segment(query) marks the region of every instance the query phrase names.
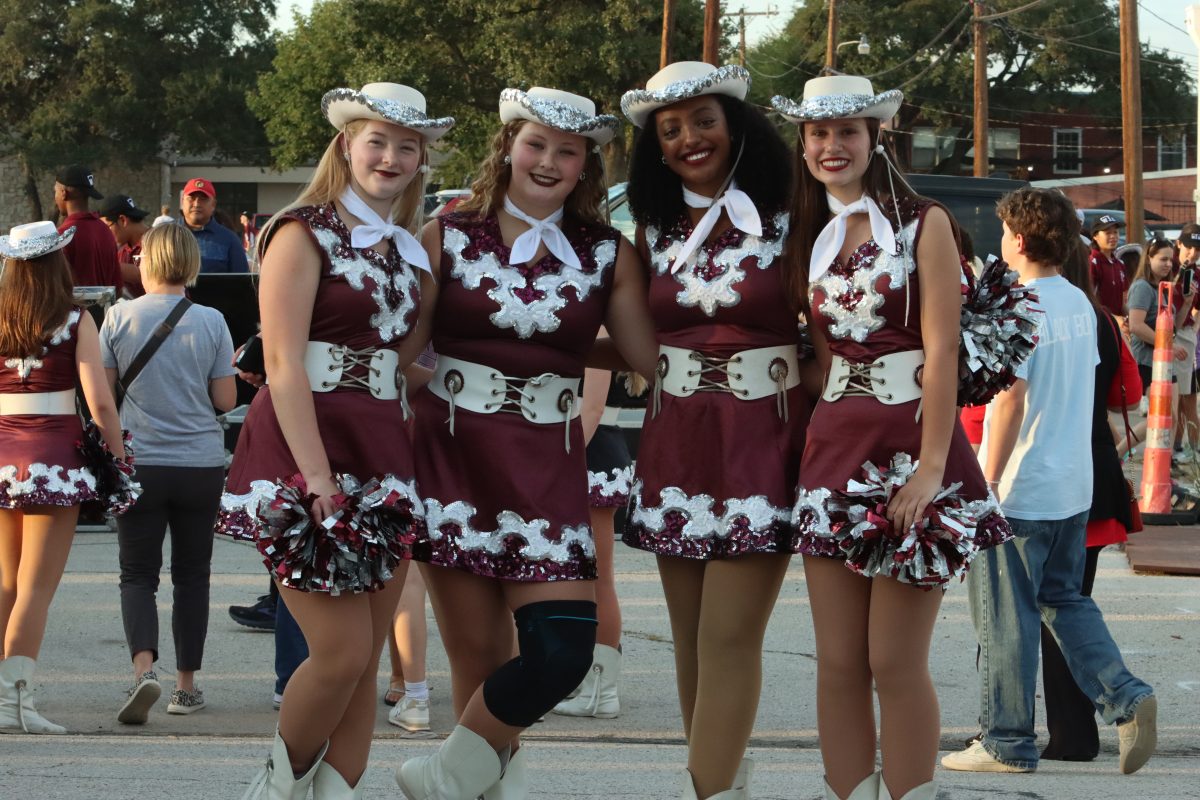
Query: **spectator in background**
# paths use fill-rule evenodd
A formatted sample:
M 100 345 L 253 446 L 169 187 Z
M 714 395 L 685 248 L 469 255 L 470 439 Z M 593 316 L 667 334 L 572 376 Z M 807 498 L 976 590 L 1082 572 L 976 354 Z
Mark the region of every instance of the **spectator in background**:
M 184 187 L 181 194 L 181 205 L 183 220 L 195 235 L 201 251 L 201 273 L 248 273 L 249 269 L 245 251 L 239 238 L 233 231 L 219 223 L 214 217 L 217 205 L 215 186 L 205 178 L 196 178 L 189 181 Z
M 132 659 L 135 683 L 117 719 L 124 724 L 144 724 L 162 689 L 153 668 L 158 656 L 158 614 L 155 600 L 161 567 L 164 535 L 171 531 L 172 621 L 177 666 L 176 684 L 166 711 L 171 714 L 190 714 L 205 707 L 204 695 L 194 682 L 201 665 L 207 631 L 213 530 L 224 481 L 224 436 L 212 408 L 228 412 L 236 403 L 231 337 L 222 314 L 214 309 L 196 305 L 188 309 L 126 390 L 120 421 L 138 443 L 138 476 L 144 491 L 132 509 L 118 519 L 121 603 L 125 632 Z M 178 225 L 167 225 L 148 231 L 140 264 L 146 295 L 110 309 L 101 328 L 101 351 L 109 382 L 113 387 L 129 370 L 161 322 L 185 299 L 185 286 L 194 283 L 200 267 L 200 252 L 194 237 Z
M 1180 385 L 1180 424 L 1178 445 L 1182 445 L 1183 433 L 1187 434 L 1188 446 L 1179 457 L 1185 463 L 1195 460 L 1200 428 L 1200 414 L 1197 409 L 1196 393 L 1200 386 L 1194 376 L 1196 359 L 1194 354 L 1191 362 L 1176 362 L 1178 381 Z M 1200 224 L 1189 222 L 1183 226 L 1177 245 L 1177 260 L 1184 268 L 1195 269 L 1200 261 Z M 1194 353 L 1200 350 L 1200 341 L 1197 336 L 1196 309 L 1200 308 L 1200 293 L 1197 293 L 1183 326 L 1184 338 L 1180 344 L 1187 347 L 1190 340 Z M 1184 374 L 1187 369 L 1194 374 Z M 1193 279 L 1200 276 L 1194 272 Z
M 244 211 L 240 215 L 240 223 L 242 227 L 242 236 L 243 248 L 248 254 L 253 252 L 257 238 L 257 230 L 254 225 L 254 216 L 252 212 Z
M 126 195 L 115 195 L 98 214 L 112 233 L 118 246 L 117 258 L 125 288 L 133 298 L 144 294 L 137 262 L 140 258 L 142 238 L 149 229 L 144 221 L 149 213 L 137 207 L 132 198 Z
M 67 166 L 57 174 L 54 186 L 54 202 L 63 219 L 58 226 L 59 233 L 64 233 L 68 228 L 75 227 L 75 234 L 63 251 L 69 263 L 75 286 L 111 286 L 119 292 L 123 284 L 116 254 L 116 240 L 96 213 L 89 211 L 89 198 L 100 199 L 104 197 L 94 186 L 94 176 L 91 168 L 81 165 Z
M 1104 308 L 1116 316 L 1125 316 L 1125 294 L 1128 289 L 1124 264 L 1114 255 L 1119 241 L 1118 229 L 1125 226 L 1116 216 L 1106 214 L 1101 216 L 1093 223 L 1089 232 L 1092 240 L 1089 267 L 1091 280 L 1097 299 Z

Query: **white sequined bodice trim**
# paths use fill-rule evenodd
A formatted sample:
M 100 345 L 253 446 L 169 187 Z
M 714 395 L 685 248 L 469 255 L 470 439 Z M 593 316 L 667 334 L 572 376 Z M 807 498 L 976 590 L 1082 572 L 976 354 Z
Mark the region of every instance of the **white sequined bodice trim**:
M 9 358 L 4 361 L 5 368 L 15 369 L 22 383 L 26 382 L 34 369 L 40 369 L 44 367 L 44 361 L 42 360 L 48 351 L 48 346 L 56 346 L 64 343 L 70 338 L 72 327 L 80 320 L 81 311 L 73 308 L 69 313 L 67 319 L 51 336 L 41 355 L 36 357 L 32 356 L 23 358 Z
M 693 264 L 680 270 L 672 276 L 682 287 L 675 297 L 681 307 L 698 307 L 709 317 L 714 316 L 719 308 L 736 306 L 741 300 L 740 294 L 734 287 L 746 277 L 741 265 L 746 258 L 755 256 L 757 269 L 763 270 L 772 266 L 781 254 L 787 237 L 789 217 L 787 212 L 781 212 L 772 219 L 770 226 L 777 234 L 771 239 L 746 235 L 740 245 L 725 248 L 712 255 L 704 245 L 697 250 Z M 653 271 L 659 276 L 667 275 L 684 243 L 684 239 L 672 239 L 667 246 L 658 251 L 652 247 L 661 237 L 661 232 L 656 226 L 646 226 L 646 239 L 651 245 L 650 260 Z
M 495 253 L 481 251 L 476 259 L 467 258 L 464 254 L 471 242 L 467 232 L 445 225 L 443 233 L 443 248 L 452 260 L 451 277 L 459 279 L 467 289 L 477 289 L 485 278 L 496 284 L 485 293 L 500 306 L 489 318 L 498 328 L 514 330 L 520 338 L 528 338 L 536 332 L 549 333 L 557 330 L 561 322 L 558 314 L 569 302 L 563 290 L 572 286 L 579 301 L 584 301 L 592 291 L 602 284 L 605 273 L 615 263 L 618 241 L 609 239 L 599 242 L 593 247 L 594 270 L 586 271 L 560 263 L 559 272 L 539 275 L 531 283 L 518 268 L 501 264 Z M 542 297 L 527 302 L 519 297 L 516 291 L 531 288 L 541 293 Z
M 364 278 L 370 278 L 374 285 L 370 293 L 379 310 L 370 317 L 369 324 L 378 331 L 381 341 L 385 343 L 395 342 L 408 334 L 412 326 L 405 321 L 415 308 L 419 285 L 416 270 L 406 262 L 402 262 L 402 267 L 393 271 L 385 269 L 349 246 L 338 232 L 328 228 L 313 226 L 311 230 L 323 250 L 327 253 L 331 263 L 331 274 L 343 277 L 353 289 L 360 291 L 365 287 Z M 348 258 L 337 254 L 351 252 Z

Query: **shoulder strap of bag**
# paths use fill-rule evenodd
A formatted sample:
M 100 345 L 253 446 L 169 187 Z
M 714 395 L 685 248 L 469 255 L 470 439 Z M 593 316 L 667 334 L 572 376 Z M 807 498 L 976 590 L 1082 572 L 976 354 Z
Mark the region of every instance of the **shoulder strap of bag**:
M 1124 423 L 1127 447 L 1131 450 L 1135 440 L 1129 420 L 1127 407 L 1128 405 L 1124 377 L 1118 364 L 1117 375 L 1120 384 L 1121 398 L 1121 411 Z M 1103 312 L 1103 315 L 1107 320 L 1116 340 L 1119 358 L 1122 345 L 1121 337 L 1111 313 Z
M 188 298 L 184 297 L 176 305 L 168 315 L 157 327 L 147 342 L 131 363 L 125 374 L 119 377 L 117 382 L 122 395 L 128 392 L 128 388 L 138 376 L 162 344 L 177 325 L 192 303 Z

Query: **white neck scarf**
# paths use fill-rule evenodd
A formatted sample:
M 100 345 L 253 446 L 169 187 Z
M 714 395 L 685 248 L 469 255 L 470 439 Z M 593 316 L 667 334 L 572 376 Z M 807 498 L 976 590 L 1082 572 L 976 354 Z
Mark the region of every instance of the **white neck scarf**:
M 578 257 L 565 235 L 557 224 L 563 217 L 563 208 L 561 207 L 544 219 L 538 219 L 521 211 L 506 194 L 504 201 L 504 209 L 512 216 L 531 225 L 530 229 L 517 237 L 511 248 L 509 264 L 522 264 L 532 261 L 542 243 L 561 262 L 576 269 L 582 268 Z
M 876 202 L 865 194 L 850 204 L 844 204 L 827 192 L 826 196 L 830 211 L 836 215 L 825 226 L 815 241 L 810 261 L 809 276 L 810 283 L 816 281 L 827 271 L 839 254 L 844 243 L 847 220 L 849 216 L 858 213 L 868 213 L 872 237 L 876 243 L 888 253 L 897 253 L 895 236 L 891 225 Z
M 358 249 L 369 248 L 386 238 L 390 238 L 394 246 L 405 261 L 414 267 L 432 273 L 427 253 L 418 240 L 404 227 L 387 222 L 363 201 L 351 187 L 347 187 L 338 199 L 348 212 L 359 219 L 362 223 L 351 230 L 351 247 Z
M 737 188 L 736 182 L 731 182 L 727 190 L 717 199 L 706 197 L 683 187 L 683 199 L 690 208 L 708 208 L 679 252 L 672 265 L 671 272 L 675 273 L 684 266 L 689 259 L 707 239 L 723 211 L 728 214 L 731 224 L 736 228 L 754 236 L 762 236 L 762 223 L 756 207 L 750 197 L 744 192 Z

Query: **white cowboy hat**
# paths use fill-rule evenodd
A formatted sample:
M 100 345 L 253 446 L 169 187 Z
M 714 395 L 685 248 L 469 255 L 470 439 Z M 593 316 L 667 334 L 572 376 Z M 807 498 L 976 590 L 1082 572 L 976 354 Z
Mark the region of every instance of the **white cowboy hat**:
M 644 90 L 632 90 L 625 93 L 621 100 L 622 111 L 636 127 L 643 127 L 650 114 L 658 109 L 692 97 L 709 94 L 722 94 L 744 100 L 750 87 L 750 74 L 745 68 L 733 65 L 718 67 L 704 62 L 681 61 L 667 65 L 648 80 Z
M 597 115 L 594 102 L 588 98 L 567 92 L 543 87 L 532 87 L 527 92 L 513 88 L 506 88 L 501 93 L 499 101 L 499 115 L 503 123 L 524 119 L 548 126 L 565 132 L 577 134 L 592 139 L 598 145 L 606 144 L 612 139 L 620 124 L 615 116 L 605 114 Z
M 417 131 L 428 141 L 437 140 L 453 127 L 455 120 L 451 117 L 430 119 L 426 113 L 426 100 L 422 93 L 410 87 L 398 83 L 379 82 L 364 85 L 361 90 L 342 88 L 331 90 L 324 95 L 321 102 L 322 111 L 334 127 L 341 131 L 351 121 L 362 119 L 377 120 L 397 124 Z
M 903 100 L 903 93 L 898 90 L 889 90 L 876 95 L 870 81 L 864 77 L 848 75 L 815 77 L 805 83 L 802 99 L 797 103 L 785 97 L 776 96 L 771 99 L 772 107 L 790 121 L 795 123 L 842 118 L 874 118 L 883 121 L 889 120 L 896 114 Z
M 73 225 L 60 234 L 54 224 L 48 220 L 14 226 L 8 236 L 0 236 L 0 256 L 13 259 L 28 260 L 38 258 L 65 247 L 73 238 L 76 229 Z

